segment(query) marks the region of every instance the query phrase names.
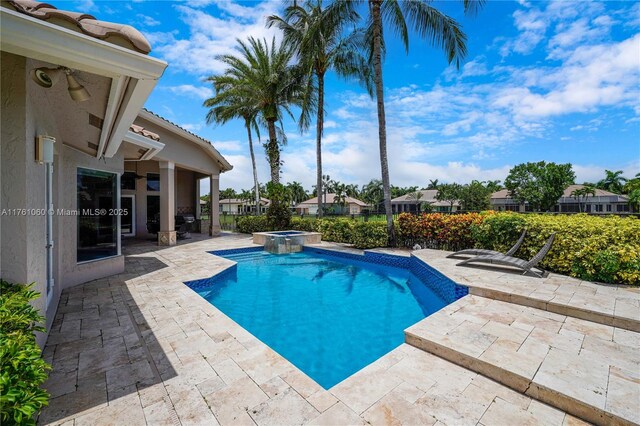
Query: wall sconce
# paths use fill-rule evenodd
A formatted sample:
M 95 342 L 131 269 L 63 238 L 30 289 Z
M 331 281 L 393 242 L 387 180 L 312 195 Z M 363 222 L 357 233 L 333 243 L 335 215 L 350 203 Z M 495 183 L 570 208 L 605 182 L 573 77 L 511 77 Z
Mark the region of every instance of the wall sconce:
M 61 74 L 65 74 L 67 82 L 69 95 L 75 102 L 80 102 L 88 100 L 91 96 L 87 90 L 81 85 L 78 82 L 72 74 L 73 71 L 69 68 L 63 67 L 52 68 L 40 67 L 41 68 L 36 68 L 31 71 L 31 77 L 39 86 L 46 88 L 51 88 L 57 81 L 60 77 Z
M 52 164 L 54 159 L 54 151 L 53 147 L 56 140 L 54 137 L 43 135 L 39 135 L 36 139 L 36 147 L 35 160 L 40 164 Z

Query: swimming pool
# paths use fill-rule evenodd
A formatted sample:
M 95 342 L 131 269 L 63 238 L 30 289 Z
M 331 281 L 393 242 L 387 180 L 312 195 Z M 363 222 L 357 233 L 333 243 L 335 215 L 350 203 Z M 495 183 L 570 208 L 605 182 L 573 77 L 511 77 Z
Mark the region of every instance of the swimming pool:
M 186 283 L 197 293 L 296 366 L 326 389 L 333 386 L 404 342 L 403 330 L 465 294 L 467 289 L 431 273 L 436 279 L 428 279 L 419 265 L 411 265 L 411 261 L 420 262 L 415 258 L 401 258 L 385 255 L 381 257 L 335 254 L 330 251 L 306 248 L 303 252 L 276 256 L 263 251 L 232 251 L 222 255 L 238 264 L 211 278 Z M 388 264 L 397 264 L 405 267 L 395 267 Z

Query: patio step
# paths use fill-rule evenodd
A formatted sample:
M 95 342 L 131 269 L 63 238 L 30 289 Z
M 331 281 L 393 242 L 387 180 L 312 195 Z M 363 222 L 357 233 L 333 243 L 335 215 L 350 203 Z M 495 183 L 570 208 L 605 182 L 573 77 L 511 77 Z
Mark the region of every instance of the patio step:
M 543 310 L 473 295 L 469 295 L 454 303 L 405 330 L 405 339 L 407 343 L 479 373 L 534 398 L 595 424 L 620 425 L 640 424 L 640 412 L 636 409 L 640 398 L 640 333 L 557 314 Z

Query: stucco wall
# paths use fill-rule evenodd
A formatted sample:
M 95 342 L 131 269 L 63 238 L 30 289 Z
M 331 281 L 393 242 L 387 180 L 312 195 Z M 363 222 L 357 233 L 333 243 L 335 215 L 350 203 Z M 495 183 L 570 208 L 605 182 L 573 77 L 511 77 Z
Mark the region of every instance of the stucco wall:
M 187 141 L 161 127 L 139 117 L 135 121 L 135 123 L 144 127 L 160 136 L 160 140 L 165 146 L 153 159 L 160 161 L 170 161 L 175 163 L 177 167 L 183 167 L 200 172 L 206 175 L 219 174 L 219 167 L 216 161 L 207 153 L 193 142 Z
M 69 96 L 64 90 L 59 95 L 45 94 L 44 89 L 33 82 L 29 77 L 30 70 L 36 66 L 34 62 L 23 57 L 2 52 L 1 85 L 0 90 L 1 98 L 0 180 L 1 186 L 0 209 L 45 209 L 45 166 L 35 162 L 35 139 L 37 135 L 47 135 L 55 137 L 57 141 L 54 146 L 53 195 L 54 209 L 76 210 L 77 206 L 77 166 L 122 173 L 124 161 L 120 155 L 104 161 L 64 146 L 56 116 L 50 112 L 59 105 L 55 96 Z M 12 282 L 27 283 L 36 282 L 35 289 L 43 295 L 33 305 L 45 313 L 48 329 L 55 315 L 61 291 L 66 287 L 124 271 L 124 260 L 122 256 L 79 266 L 76 261 L 77 239 L 77 216 L 53 215 L 54 256 L 53 273 L 55 286 L 50 304 L 46 308 L 46 239 L 45 218 L 41 213 L 12 216 L 0 216 L 0 277 Z M 47 335 L 38 335 L 38 344 L 44 344 Z
M 2 137 L 1 141 L 2 209 L 27 209 L 15 215 L 1 216 L 0 235 L 2 278 L 10 282 L 23 283 L 36 283 L 34 289 L 43 295 L 32 304 L 44 313 L 46 309 L 46 253 L 45 220 L 43 215 L 35 213 L 45 208 L 45 166 L 35 162 L 35 135 L 44 133 L 42 128 L 47 128 L 47 117 L 36 119 L 32 86 L 27 76 L 29 61 L 22 57 L 2 52 L 1 92 L 2 96 Z M 46 315 L 50 323 L 58 302 L 55 295 Z M 54 125 L 47 134 L 55 137 L 58 133 Z M 46 337 L 41 335 L 38 339 L 39 343 L 43 343 Z
M 180 170 L 176 170 L 176 214 L 185 213 L 192 213 L 195 217 L 196 189 L 195 175 L 193 171 L 179 169 Z

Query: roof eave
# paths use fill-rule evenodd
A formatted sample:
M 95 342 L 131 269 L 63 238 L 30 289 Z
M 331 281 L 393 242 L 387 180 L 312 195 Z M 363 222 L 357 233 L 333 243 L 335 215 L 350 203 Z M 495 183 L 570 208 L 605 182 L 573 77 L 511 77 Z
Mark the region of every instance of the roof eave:
M 168 63 L 141 53 L 94 38 L 84 34 L 1 7 L 0 46 L 3 51 L 55 64 L 62 64 L 67 67 L 111 78 L 112 83 L 102 129 L 97 157 L 111 157 L 116 153 L 137 113 L 141 109 L 166 68 Z
M 209 143 L 195 135 L 176 125 L 142 108 L 139 112 L 138 116 L 180 136 L 187 140 L 196 144 L 202 148 L 215 160 L 216 160 L 220 168 L 220 173 L 224 173 L 233 169 L 233 167 L 212 144 Z

